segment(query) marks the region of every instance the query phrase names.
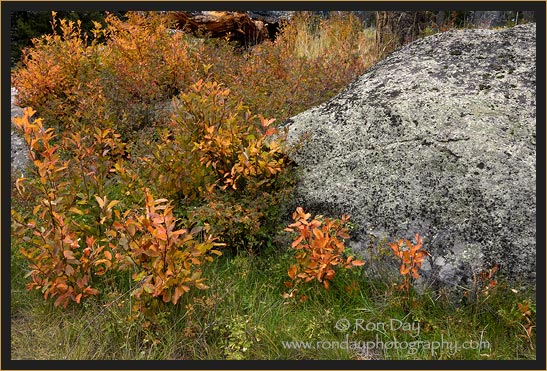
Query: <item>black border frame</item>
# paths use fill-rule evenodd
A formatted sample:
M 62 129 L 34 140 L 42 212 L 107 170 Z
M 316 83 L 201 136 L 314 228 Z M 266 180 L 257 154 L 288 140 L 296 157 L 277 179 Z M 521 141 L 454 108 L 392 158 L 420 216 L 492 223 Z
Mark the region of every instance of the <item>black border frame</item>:
M 543 250 L 536 249 L 537 276 L 536 291 L 537 327 L 536 360 L 432 361 L 391 361 L 387 360 L 353 361 L 298 361 L 294 360 L 242 361 L 63 361 L 11 360 L 11 318 L 10 251 L 7 247 L 11 241 L 10 221 L 11 197 L 11 171 L 10 167 L 11 143 L 7 140 L 11 135 L 7 112 L 11 111 L 10 97 L 10 12 L 29 10 L 65 10 L 69 11 L 104 10 L 230 10 L 238 9 L 255 10 L 360 10 L 443 10 L 450 9 L 473 10 L 527 10 L 536 11 L 537 29 L 536 56 L 537 85 L 536 90 L 537 113 L 536 117 L 538 149 L 536 187 L 540 192 L 535 195 L 540 213 L 536 212 L 536 231 L 545 225 L 545 127 L 546 123 L 545 106 L 546 97 L 545 90 L 546 3 L 542 1 L 474 2 L 429 2 L 425 1 L 409 2 L 353 1 L 304 2 L 242 1 L 173 2 L 163 1 L 71 2 L 55 1 L 1 1 L 2 39 L 2 98 L 1 194 L 2 246 L 2 278 L 1 315 L 2 330 L 1 369 L 47 369 L 58 370 L 81 369 L 166 369 L 263 369 L 267 370 L 280 369 L 425 369 L 535 369 L 546 370 L 545 347 L 545 233 L 540 234 L 536 246 L 542 246 Z

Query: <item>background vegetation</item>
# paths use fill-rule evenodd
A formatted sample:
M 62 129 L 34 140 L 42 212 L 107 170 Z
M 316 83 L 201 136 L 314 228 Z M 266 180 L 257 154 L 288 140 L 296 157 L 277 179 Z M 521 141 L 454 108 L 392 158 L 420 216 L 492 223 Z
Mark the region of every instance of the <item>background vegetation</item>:
M 350 216 L 312 216 L 299 207 L 290 222 L 286 217 L 297 170 L 292 168 L 283 133 L 276 127 L 290 116 L 327 100 L 380 59 L 373 29 L 366 29 L 354 14 L 337 12 L 325 20 L 303 12 L 284 25 L 277 38 L 244 50 L 222 39 L 197 38 L 172 29 L 171 19 L 159 13 L 126 13 L 122 19 L 112 13 L 97 21 L 90 15 L 93 26 L 84 30 L 84 22 L 52 16 L 52 32 L 35 38 L 12 73 L 12 85 L 17 89 L 19 105 L 32 108 L 14 122 L 28 144 L 31 163 L 24 177 L 12 181 L 12 357 L 16 359 L 524 359 L 535 358 L 535 306 L 532 293 L 504 282 L 496 267 L 476 274 L 474 285 L 449 294 L 420 279 L 421 262 L 427 258 L 427 244 L 418 235 L 392 241 L 372 241 L 365 256 L 356 256 L 343 242 L 350 237 L 352 226 Z M 491 347 L 479 349 L 419 349 L 414 353 L 404 349 L 299 348 L 282 343 L 294 341 L 374 341 L 378 335 L 382 341 L 488 341 Z M 389 323 L 392 319 L 421 325 L 419 333 L 398 329 L 379 332 L 338 326 L 342 318 L 354 323 Z

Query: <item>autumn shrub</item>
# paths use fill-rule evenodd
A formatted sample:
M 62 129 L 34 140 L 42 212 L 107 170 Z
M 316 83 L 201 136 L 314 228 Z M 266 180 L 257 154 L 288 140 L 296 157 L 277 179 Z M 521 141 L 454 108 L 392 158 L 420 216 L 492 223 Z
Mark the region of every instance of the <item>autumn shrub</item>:
M 86 35 L 81 33 L 80 22 L 57 20 L 53 11 L 52 33 L 33 40 L 33 47 L 23 50 L 22 67 L 18 68 L 12 77 L 12 84 L 17 88 L 20 105 L 25 106 L 30 106 L 39 111 L 41 116 L 52 124 L 59 124 L 69 127 L 71 119 L 79 103 L 76 97 L 82 94 L 89 93 L 88 88 L 93 89 L 88 83 L 93 80 L 93 76 L 97 67 L 96 58 L 92 58 L 92 49 L 88 48 Z
M 404 290 L 409 295 L 411 286 L 420 276 L 419 271 L 426 256 L 431 256 L 428 252 L 422 249 L 423 245 L 423 238 L 417 233 L 415 236 L 415 245 L 409 239 L 400 239 L 396 242 L 388 243 L 393 253 L 400 261 L 400 267 L 399 272 L 403 279 L 403 282 L 398 287 L 399 292 Z
M 344 256 L 345 249 L 344 240 L 350 238 L 346 225 L 350 217 L 344 214 L 340 220 L 317 216 L 310 221 L 311 214 L 298 207 L 292 215 L 294 222 L 284 230 L 297 233 L 290 247 L 296 251 L 295 257 L 297 262 L 289 267 L 288 276 L 293 280 L 286 283 L 287 287 L 293 288 L 301 282 L 308 282 L 316 280 L 322 284 L 326 290 L 330 288 L 330 282 L 334 279 L 337 267 L 348 269 L 357 266 L 361 266 L 365 263 L 360 260 L 355 260 L 353 256 Z M 289 294 L 284 295 L 288 297 L 293 296 L 294 290 Z
M 149 191 L 145 189 L 145 208 L 144 213 L 137 211 L 126 211 L 123 222 L 115 222 L 114 227 L 118 233 L 120 248 L 130 260 L 126 261 L 125 268 L 130 268 L 134 270 L 132 277 L 139 285 L 133 294 L 142 301 L 135 303 L 140 309 L 149 307 L 151 298 L 159 298 L 166 303 L 176 304 L 184 293 L 189 292 L 192 286 L 198 289 L 208 289 L 202 276 L 201 266 L 204 262 L 213 260 L 211 254 L 221 255 L 221 251 L 214 249 L 224 244 L 216 242 L 217 238 L 208 233 L 209 226 L 195 226 L 191 228 L 181 228 L 173 214 L 173 207 L 167 199 L 155 199 Z
M 33 164 L 34 177 L 17 179 L 16 187 L 23 197 L 30 192 L 35 199 L 32 215 L 26 216 L 13 212 L 14 235 L 21 237 L 24 245 L 20 252 L 28 259 L 31 279 L 27 289 L 40 289 L 46 299 L 56 297 L 55 305 L 67 306 L 71 301 L 78 303 L 87 296 L 100 294 L 98 277 L 110 272 L 130 270 L 134 272 L 133 277 L 140 285 L 134 292 L 146 305 L 150 302 L 145 297 L 160 297 L 165 302 L 177 303 L 181 295 L 193 288 L 206 289 L 199 267 L 203 262 L 212 260 L 211 253 L 221 255 L 214 247 L 222 245 L 208 232 L 209 228 L 206 224 L 187 229 L 180 226 L 184 223 L 173 216 L 173 206 L 165 199 L 154 199 L 151 193 L 145 188 L 145 213 L 129 198 L 125 199 L 124 194 L 116 193 L 116 184 L 125 180 L 116 174 L 130 165 L 123 156 L 124 146 L 119 135 L 109 129 L 80 132 L 65 137 L 53 145 L 54 129 L 44 127 L 42 118 L 30 119 L 35 112 L 31 109 L 25 109 L 23 117 L 14 120 L 29 146 L 29 157 Z M 114 195 L 120 196 L 118 200 L 112 199 Z
M 498 264 L 494 264 L 491 268 L 485 269 L 473 274 L 473 283 L 471 289 L 468 291 L 464 292 L 464 296 L 466 297 L 468 301 L 477 305 L 478 303 L 485 302 L 490 296 L 498 287 L 498 272 L 500 267 Z
M 236 250 L 244 245 L 250 249 L 271 238 L 276 209 L 286 195 L 291 181 L 288 173 L 288 160 L 284 152 L 284 137 L 271 125 L 274 120 L 251 114 L 247 107 L 231 95 L 231 91 L 222 85 L 209 80 L 200 80 L 191 86 L 189 91 L 182 93 L 173 101 L 174 111 L 169 127 L 157 130 L 157 140 L 150 142 L 149 153 L 139 159 L 144 165 L 140 170 L 140 178 L 154 180 L 156 189 L 176 199 L 183 209 L 178 211 L 198 221 L 209 223 L 215 235 L 219 235 L 223 241 Z
M 40 118 L 31 123 L 32 109 L 17 122 L 27 141 L 34 172 L 17 182 L 18 190 L 35 206 L 33 215 L 13 215 L 15 230 L 23 237 L 24 253 L 31 265 L 32 287 L 42 289 L 46 297 L 54 296 L 62 306 L 100 292 L 100 275 L 130 269 L 141 286 L 137 292 L 146 304 L 158 298 L 175 304 L 186 287 L 199 287 L 195 273 L 199 271 L 198 257 L 189 252 L 202 248 L 203 257 L 208 256 L 211 244 L 225 243 L 234 250 L 259 249 L 272 244 L 278 232 L 282 204 L 290 195 L 293 182 L 282 133 L 275 128 L 285 118 L 328 98 L 367 67 L 366 35 L 352 16 L 340 16 L 318 22 L 313 30 L 302 28 L 310 15 L 297 16 L 294 22 L 284 26 L 277 40 L 242 51 L 221 40 L 199 42 L 183 32 L 172 32 L 170 17 L 157 13 L 128 12 L 124 21 L 108 14 L 103 25 L 95 23 L 94 39 L 89 42 L 79 23 L 53 18 L 52 33 L 35 39 L 12 76 L 21 106 L 32 106 L 51 128 L 45 129 Z M 191 262 L 190 276 L 167 268 L 169 259 L 184 264 Z M 299 41 L 318 42 L 319 53 L 305 49 Z M 166 242 L 161 230 L 169 230 L 177 233 Z M 156 251 L 161 251 L 165 259 L 157 260 Z M 336 52 L 336 57 L 324 57 Z
M 372 47 L 374 39 L 356 17 L 350 14 L 336 13 L 328 19 L 317 21 L 308 13 L 297 14 L 291 22 L 284 25 L 275 42 L 268 41 L 243 51 L 237 50 L 225 40 L 207 40 L 200 42 L 186 33 L 170 31 L 174 21 L 167 15 L 154 12 L 127 12 L 124 22 L 110 13 L 105 19 L 105 27 L 96 22 L 91 43 L 78 23 L 53 17 L 52 34 L 33 39 L 33 46 L 26 50 L 20 67 L 13 72 L 12 82 L 19 92 L 19 100 L 23 106 L 31 106 L 54 127 L 79 129 L 83 124 L 115 129 L 125 139 L 134 139 L 140 136 L 135 131 L 163 125 L 169 120 L 170 99 L 180 93 L 191 90 L 190 86 L 207 75 L 200 66 L 210 65 L 211 80 L 222 84 L 239 100 L 253 112 L 260 112 L 266 117 L 275 117 L 278 124 L 292 115 L 328 99 L 372 64 L 375 59 Z M 309 23 L 317 23 L 316 28 L 309 28 Z
M 376 61 L 374 51 L 374 35 L 363 27 L 357 17 L 347 12 L 333 14 L 330 18 L 321 20 L 307 12 L 297 12 L 290 22 L 284 24 L 274 42 L 266 41 L 243 52 L 234 52 L 234 48 L 221 40 L 212 42 L 214 47 L 204 48 L 199 55 L 203 63 L 212 65 L 211 72 L 215 81 L 223 83 L 254 112 L 260 112 L 266 116 L 276 117 L 281 122 L 293 115 L 329 99 L 350 82 L 362 73 Z M 316 27 L 310 27 L 314 22 Z
M 153 12 L 144 15 L 137 12 L 127 12 L 127 20 L 122 21 L 110 13 L 105 19 L 106 27 L 95 21 L 94 40 L 88 43 L 87 35 L 81 31 L 80 24 L 62 19 L 58 21 L 53 13 L 52 33 L 33 40 L 33 46 L 25 50 L 21 66 L 12 74 L 12 84 L 18 89 L 20 105 L 34 107 L 50 124 L 63 129 L 78 129 L 85 124 L 115 129 L 125 138 L 131 138 L 136 130 L 153 124 L 163 117 L 165 102 L 194 80 L 192 58 L 187 57 L 188 45 L 188 36 L 183 33 L 169 33 L 170 17 Z
M 248 191 L 242 193 L 234 191 L 216 191 L 205 196 L 206 202 L 189 210 L 189 219 L 207 221 L 215 235 L 221 236 L 223 242 L 225 242 L 232 252 L 246 251 L 251 252 L 259 252 L 271 247 L 279 247 L 279 226 L 282 222 L 285 210 L 284 206 L 290 198 L 294 181 L 289 169 L 285 169 L 278 177 L 273 187 L 263 191 L 254 192 Z
M 17 233 L 26 245 L 20 251 L 29 260 L 31 281 L 27 287 L 42 290 L 45 298 L 57 296 L 55 304 L 67 306 L 70 301 L 79 303 L 82 297 L 98 294 L 93 278 L 107 272 L 113 264 L 113 252 L 117 247 L 105 232 L 114 220 L 120 217 L 120 212 L 115 207 L 119 201 L 108 201 L 108 183 L 116 156 L 124 151 L 124 144 L 119 140 L 119 136 L 108 129 L 102 131 L 98 129 L 87 136 L 76 133 L 57 144 L 51 144 L 55 136 L 53 128 L 45 129 L 42 118 L 31 119 L 35 112 L 31 109 L 25 109 L 23 117 L 14 120 L 16 126 L 20 129 L 29 148 L 28 155 L 33 164 L 34 177 L 20 178 L 16 181 L 17 190 L 23 195 L 28 192 L 34 199 L 33 215 L 13 215 L 12 219 Z
M 100 72 L 101 84 L 108 103 L 108 108 L 115 118 L 117 126 L 132 131 L 154 124 L 164 116 L 163 104 L 184 89 L 195 80 L 198 60 L 191 58 L 188 42 L 189 36 L 181 32 L 167 32 L 173 26 L 170 17 L 152 11 L 145 15 L 135 12 L 129 12 L 127 21 L 123 21 L 112 15 L 106 17 L 107 26 L 101 29 L 98 23 L 96 32 L 104 36 L 106 42 L 101 48 L 101 67 Z

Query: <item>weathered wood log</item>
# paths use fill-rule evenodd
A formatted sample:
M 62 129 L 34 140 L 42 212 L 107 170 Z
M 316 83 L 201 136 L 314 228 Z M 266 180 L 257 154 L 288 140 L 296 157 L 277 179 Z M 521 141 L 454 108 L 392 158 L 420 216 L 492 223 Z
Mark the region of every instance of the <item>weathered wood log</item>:
M 173 16 L 177 24 L 177 28 L 191 32 L 197 35 L 206 35 L 204 36 L 227 38 L 231 41 L 237 41 L 243 45 L 253 45 L 261 42 L 269 37 L 267 26 L 263 21 L 251 19 L 248 14 L 243 12 L 213 11 L 203 11 L 199 12 L 174 12 Z

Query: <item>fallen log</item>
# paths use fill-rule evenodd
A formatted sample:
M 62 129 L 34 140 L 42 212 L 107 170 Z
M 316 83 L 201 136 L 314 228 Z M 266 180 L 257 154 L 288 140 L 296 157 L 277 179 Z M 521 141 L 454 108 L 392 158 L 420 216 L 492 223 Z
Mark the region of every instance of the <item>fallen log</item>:
M 269 38 L 269 34 L 267 24 L 263 21 L 251 19 L 245 12 L 215 11 L 185 12 L 181 11 L 173 13 L 177 28 L 183 30 L 194 33 L 194 34 L 218 38 L 226 38 L 231 41 L 236 41 L 245 46 L 257 44 Z

